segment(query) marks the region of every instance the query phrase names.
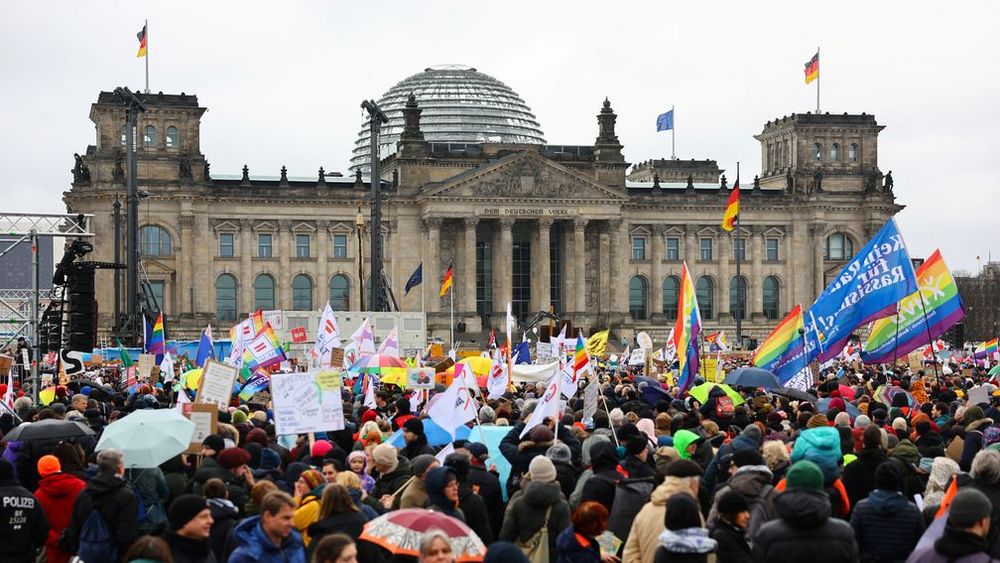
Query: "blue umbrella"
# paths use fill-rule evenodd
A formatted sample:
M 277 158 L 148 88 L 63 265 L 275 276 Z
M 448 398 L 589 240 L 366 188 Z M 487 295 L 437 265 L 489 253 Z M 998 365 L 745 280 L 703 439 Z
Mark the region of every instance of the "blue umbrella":
M 829 411 L 830 407 L 831 398 L 826 398 L 818 400 L 817 404 L 817 408 L 819 412 L 824 414 Z M 861 413 L 858 407 L 849 402 L 844 401 L 847 412 L 852 420 L 861 414 Z
M 636 383 L 640 394 L 643 400 L 654 407 L 660 401 L 665 401 L 670 402 L 674 398 L 663 388 L 659 382 L 651 378 L 641 376 L 636 378 Z
M 776 376 L 772 372 L 762 369 L 754 367 L 743 367 L 735 370 L 726 376 L 724 383 L 732 386 L 749 387 L 762 387 L 769 390 L 778 389 L 782 387 Z
M 439 446 L 448 444 L 453 441 L 451 435 L 429 418 L 422 419 L 425 435 L 430 446 Z M 402 429 L 392 434 L 387 441 L 395 447 L 402 448 L 406 445 Z M 471 431 L 468 427 L 463 425 L 458 427 L 455 432 L 455 439 L 463 439 L 467 440 Z

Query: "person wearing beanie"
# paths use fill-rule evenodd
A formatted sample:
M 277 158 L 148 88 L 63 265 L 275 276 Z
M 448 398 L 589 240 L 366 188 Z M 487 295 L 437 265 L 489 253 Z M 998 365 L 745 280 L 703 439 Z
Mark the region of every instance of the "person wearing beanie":
M 426 477 L 430 470 L 440 465 L 437 459 L 432 454 L 422 454 L 410 460 L 410 467 L 412 475 L 411 479 L 399 498 L 399 508 L 422 508 L 426 506 L 428 499 L 428 495 L 426 485 Z
M 874 478 L 877 467 L 887 459 L 887 455 L 882 446 L 882 430 L 877 426 L 869 424 L 862 433 L 862 448 L 856 452 L 856 459 L 844 467 L 842 479 L 850 504 L 854 506 L 863 499 L 867 497 L 876 486 Z
M 653 559 L 653 563 L 703 563 L 708 561 L 708 554 L 713 553 L 719 548 L 717 542 L 708 536 L 708 531 L 703 527 L 700 509 L 696 500 L 686 495 L 674 495 L 667 502 L 663 525 L 665 529 L 661 533 L 658 539 L 659 543 Z
M 649 462 L 650 446 L 649 440 L 645 434 L 641 432 L 636 432 L 630 435 L 624 440 L 625 450 L 625 456 L 621 462 L 621 467 L 625 475 L 629 478 L 646 478 L 655 477 L 655 471 Z
M 420 455 L 427 454 L 433 455 L 435 452 L 429 445 L 424 430 L 424 426 L 422 422 L 419 418 L 413 417 L 405 421 L 403 425 L 403 435 L 406 445 L 402 453 L 411 461 Z
M 203 497 L 191 494 L 185 494 L 180 496 L 171 503 L 168 512 L 169 531 L 164 535 L 164 539 L 169 547 L 174 561 L 201 563 L 215 563 L 216 560 L 209 541 L 213 520 L 208 504 Z
M 830 498 L 824 490 L 824 472 L 815 462 L 804 459 L 794 463 L 788 470 L 785 491 L 776 496 L 774 503 L 778 518 L 763 525 L 754 538 L 752 553 L 754 561 L 783 562 L 838 563 L 848 561 L 857 561 L 859 557 L 853 529 L 847 522 L 832 517 Z
M 930 546 L 919 549 L 912 553 L 906 561 L 911 563 L 970 562 L 988 562 L 997 560 L 989 555 L 991 546 L 987 539 L 991 524 L 990 514 L 993 508 L 989 499 L 979 490 L 970 487 L 960 488 L 952 500 L 943 534 Z
M 834 516 L 846 519 L 850 512 L 850 503 L 848 494 L 840 478 L 841 466 L 843 460 L 842 451 L 842 440 L 840 432 L 834 427 L 825 426 L 801 431 L 795 441 L 790 457 L 792 464 L 800 460 L 808 460 L 813 462 L 821 468 L 824 478 L 824 485 L 827 489 L 829 494 Z M 779 482 L 778 489 L 783 491 L 784 485 Z
M 491 530 L 491 537 L 496 537 L 499 533 L 502 525 L 503 515 L 506 505 L 504 501 L 502 485 L 494 466 L 492 471 L 485 465 L 490 456 L 489 450 L 486 445 L 480 442 L 471 442 L 466 444 L 465 449 L 470 453 L 468 481 L 470 486 L 478 490 L 478 494 L 482 499 L 486 508 Z
M 962 420 L 965 423 L 963 447 L 961 457 L 959 461 L 960 468 L 964 471 L 970 471 L 973 458 L 983 447 L 984 443 L 983 436 L 983 431 L 995 422 L 991 419 L 985 417 L 982 408 L 977 405 L 967 407 Z
M 751 551 L 748 539 L 747 528 L 751 518 L 750 506 L 746 498 L 740 493 L 730 489 L 718 497 L 716 507 L 719 516 L 714 523 L 709 524 L 709 536 L 717 542 L 718 546 L 716 556 L 718 563 L 750 563 L 751 559 Z
M 577 483 L 580 473 L 572 463 L 572 454 L 568 446 L 561 442 L 556 443 L 549 447 L 545 454 L 546 457 L 552 461 L 557 473 L 557 479 L 564 496 L 568 499 L 571 497 Z
M 539 424 L 529 429 L 522 439 L 517 439 L 524 427 L 523 422 L 513 427 L 501 443 L 500 448 L 501 452 L 511 465 L 510 475 L 506 484 L 509 498 L 519 489 L 522 476 L 528 472 L 528 466 L 533 459 L 539 456 L 545 456 L 547 451 L 555 442 L 554 432 L 547 424 Z M 559 435 L 565 441 L 570 438 L 570 431 L 566 430 Z
M 457 451 L 447 455 L 443 465 L 454 472 L 458 483 L 457 493 L 458 497 L 458 507 L 462 514 L 466 523 L 487 546 L 494 538 L 490 516 L 487 511 L 487 507 L 483 498 L 475 492 L 469 480 L 469 475 L 471 468 L 469 455 L 464 451 Z
M 389 443 L 382 443 L 372 449 L 372 461 L 374 471 L 377 475 L 374 487 L 368 498 L 371 500 L 370 505 L 381 513 L 392 508 L 394 504 L 398 502 L 400 490 L 411 477 L 409 462 L 405 460 L 400 460 L 396 448 Z
M 71 513 L 78 494 L 85 486 L 85 482 L 72 474 L 63 472 L 59 459 L 53 455 L 44 455 L 37 461 L 37 468 L 40 478 L 35 495 L 48 521 L 49 531 L 45 544 L 46 561 L 54 563 L 67 563 L 73 554 L 62 549 L 59 545 L 58 540 L 62 532 L 69 523 Z
M 488 545 L 487 552 L 482 563 L 531 563 L 520 547 L 510 542 L 502 541 L 496 541 Z
M 773 474 L 766 464 L 762 455 L 755 450 L 745 449 L 733 454 L 730 466 L 730 475 L 726 484 L 716 492 L 708 518 L 708 524 L 710 529 L 720 517 L 719 503 L 726 493 L 733 492 L 739 493 L 748 503 L 751 518 L 742 526 L 752 538 L 763 524 L 775 518 L 774 499 L 778 493 L 772 484 Z
M 528 541 L 546 524 L 548 532 L 549 555 L 557 554 L 556 541 L 559 533 L 571 525 L 569 504 L 562 494 L 560 486 L 556 481 L 557 473 L 552 461 L 543 455 L 538 455 L 533 458 L 527 467 L 526 478 L 519 490 L 510 497 L 498 539 L 515 543 Z
M 763 433 L 757 424 L 749 424 L 742 430 L 740 434 L 729 443 L 722 445 L 705 470 L 705 485 L 708 490 L 714 490 L 717 483 L 725 481 L 730 473 L 729 468 L 733 454 L 741 450 L 747 449 L 759 451 L 763 441 Z
M 703 470 L 697 463 L 688 459 L 678 459 L 667 466 L 665 479 L 651 493 L 649 502 L 645 503 L 632 520 L 622 552 L 622 561 L 653 561 L 660 543 L 659 539 L 664 527 L 668 501 L 675 496 L 682 495 L 697 499 Z
M 311 468 L 302 471 L 294 485 L 294 497 L 297 503 L 297 507 L 294 512 L 293 526 L 302 534 L 303 541 L 307 547 L 311 540 L 307 531 L 309 527 L 319 519 L 320 506 L 323 490 L 327 483 L 320 471 Z
M 201 494 L 203 485 L 210 479 L 217 478 L 226 483 L 229 494 L 229 499 L 242 510 L 249 500 L 249 491 L 255 482 L 253 473 L 248 464 L 251 460 L 251 456 L 245 449 L 236 447 L 219 450 L 214 458 L 204 458 L 200 466 L 193 476 L 192 493 Z M 222 439 L 216 436 L 221 441 Z
M 223 438 L 217 434 L 210 434 L 205 436 L 202 443 L 201 455 L 205 458 L 214 458 L 225 448 L 225 444 Z
M 876 489 L 854 507 L 850 521 L 858 544 L 860 554 L 863 558 L 884 561 L 904 560 L 913 551 L 925 529 L 924 520 L 918 507 L 900 493 L 903 474 L 902 461 L 892 458 L 879 465 L 875 472 Z

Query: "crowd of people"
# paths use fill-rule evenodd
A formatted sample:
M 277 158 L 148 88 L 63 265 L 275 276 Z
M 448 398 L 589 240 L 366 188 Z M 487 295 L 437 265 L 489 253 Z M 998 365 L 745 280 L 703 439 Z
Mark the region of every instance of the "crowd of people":
M 58 387 L 53 402 L 42 407 L 23 395 L 0 418 L 0 560 L 5 562 L 130 561 L 189 562 L 324 562 L 455 561 L 454 539 L 437 528 L 424 532 L 411 554 L 400 554 L 363 537 L 368 523 L 399 509 L 428 509 L 464 522 L 486 546 L 484 561 L 594 563 L 849 561 L 976 562 L 1000 559 L 1000 397 L 983 369 L 954 367 L 952 376 L 900 368 L 894 373 L 869 367 L 845 368 L 837 375 L 820 376 L 809 392 L 744 388 L 713 387 L 703 402 L 671 388 L 652 395 L 637 372 L 596 370 L 601 382 L 600 407 L 590 420 L 583 420 L 583 389 L 567 402 L 563 415 L 523 431 L 542 389 L 525 383 L 495 401 L 479 396 L 477 426 L 508 428 L 498 446 L 455 439 L 446 453 L 428 443 L 425 412 L 411 412 L 411 402 L 402 389 L 380 388 L 373 409 L 344 385 L 346 429 L 310 436 L 278 437 L 269 405 L 238 400 L 220 413 L 216 433 L 206 436 L 197 455 L 179 455 L 154 468 L 130 468 L 121 450 L 94 450 L 103 428 L 137 410 L 173 408 L 176 392 L 159 384 L 111 393 L 94 386 Z M 21 425 L 38 424 L 48 419 L 76 420 L 97 434 L 57 440 L 4 439 Z M 986 385 L 986 401 L 971 403 L 968 390 Z M 502 480 L 495 464 L 502 459 L 511 466 L 509 478 Z M 402 431 L 403 448 L 387 442 L 395 431 Z

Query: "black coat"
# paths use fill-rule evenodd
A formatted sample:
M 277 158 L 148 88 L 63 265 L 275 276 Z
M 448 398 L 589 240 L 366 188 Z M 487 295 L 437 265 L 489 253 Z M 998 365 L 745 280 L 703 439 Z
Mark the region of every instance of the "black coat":
M 18 563 L 34 563 L 36 551 L 44 546 L 49 530 L 49 524 L 41 504 L 31 492 L 14 480 L 0 482 L 0 539 L 0 561 Z
M 562 462 L 554 462 L 557 474 L 556 480 L 559 484 L 565 498 L 569 499 L 574 491 L 580 475 L 580 473 L 573 465 Z
M 829 497 L 825 491 L 808 489 L 791 489 L 777 496 L 774 503 L 779 519 L 764 524 L 753 539 L 752 553 L 754 561 L 766 561 L 770 563 L 801 563 L 805 561 L 812 563 L 845 563 L 858 561 L 858 551 L 851 526 L 846 522 L 831 518 L 831 507 Z
M 710 529 L 710 537 L 718 542 L 716 557 L 717 563 L 752 563 L 751 552 L 745 530 L 739 528 L 720 518 L 715 523 Z
M 225 561 L 229 557 L 226 548 L 232 530 L 239 518 L 239 510 L 234 506 L 227 505 L 219 499 L 209 499 L 208 504 L 213 520 L 209 541 L 216 560 L 220 562 Z
M 916 505 L 897 492 L 881 490 L 877 489 L 855 506 L 850 520 L 861 555 L 867 558 L 876 558 L 880 561 L 904 561 L 914 549 L 925 529 L 924 520 Z
M 171 553 L 174 563 L 216 563 L 217 560 L 211 547 L 210 541 L 200 541 L 186 538 L 168 531 L 163 537 L 170 548 Z
M 64 530 L 60 539 L 60 545 L 64 550 L 74 553 L 78 550 L 81 529 L 88 515 L 94 510 L 98 510 L 107 523 L 111 535 L 116 539 L 119 556 L 123 555 L 138 536 L 138 500 L 129 483 L 121 477 L 100 474 L 89 481 L 79 494 L 74 504 L 70 522 Z
M 556 542 L 559 534 L 570 525 L 570 512 L 568 504 L 561 493 L 557 483 L 529 482 L 517 499 L 511 499 L 498 540 L 512 542 L 525 542 L 541 529 L 547 511 L 550 507 L 548 522 L 549 555 L 553 558 L 557 551 Z
M 537 455 L 544 455 L 553 442 L 535 443 L 529 440 L 529 434 L 525 434 L 525 440 L 520 439 L 520 435 L 524 428 L 523 422 L 514 426 L 502 440 L 500 446 L 501 453 L 511 464 L 511 471 L 507 486 L 508 494 L 512 495 L 518 488 L 521 476 L 527 472 L 531 460 Z M 573 463 L 579 464 L 581 459 L 581 444 L 573 435 L 569 428 L 562 426 L 558 433 L 560 441 L 564 443 L 570 448 Z
M 190 486 L 191 492 L 201 495 L 203 484 L 212 478 L 218 478 L 226 484 L 228 492 L 228 498 L 242 513 L 250 498 L 249 489 L 243 477 L 238 477 L 231 472 L 223 468 L 212 458 L 206 458 L 193 476 Z
M 841 480 L 848 495 L 852 507 L 868 496 L 871 491 L 875 489 L 875 471 L 878 465 L 887 459 L 886 453 L 880 448 L 875 449 L 863 449 L 857 453 L 857 459 L 845 466 Z
M 615 446 L 608 442 L 598 442 L 590 449 L 591 465 L 595 475 L 586 481 L 583 487 L 581 497 L 581 503 L 585 501 L 593 501 L 600 502 L 611 512 L 616 492 L 616 485 L 624 476 L 616 470 L 618 464 Z
M 466 481 L 459 484 L 459 508 L 464 516 L 465 522 L 479 537 L 486 546 L 493 542 L 494 535 L 484 500 L 477 494 L 473 492 L 471 484 Z
M 493 537 L 499 534 L 502 524 L 505 506 L 500 482 L 498 476 L 488 471 L 483 466 L 471 465 L 467 479 L 474 489 L 478 490 L 477 494 L 482 498 L 487 512 Z
M 992 509 L 990 523 L 990 527 L 987 538 L 990 546 L 989 553 L 994 558 L 1000 559 L 1000 485 L 996 484 L 988 484 L 979 480 L 973 480 L 970 486 L 980 491 L 988 497 L 991 503 Z

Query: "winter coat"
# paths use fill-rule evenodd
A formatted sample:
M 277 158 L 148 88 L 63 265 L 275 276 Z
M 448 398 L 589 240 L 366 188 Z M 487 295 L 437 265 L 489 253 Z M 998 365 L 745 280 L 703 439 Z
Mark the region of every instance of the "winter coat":
M 280 546 L 274 544 L 261 528 L 259 515 L 242 520 L 233 530 L 233 542 L 235 547 L 226 563 L 306 563 L 304 545 L 300 535 L 296 530 L 292 529 L 289 537 L 284 540 Z
M 78 549 L 81 529 L 87 517 L 94 509 L 98 510 L 107 523 L 111 536 L 115 539 L 119 556 L 123 555 L 138 536 L 138 502 L 129 482 L 115 475 L 100 474 L 88 482 L 84 488 L 80 491 L 74 504 L 70 522 L 64 530 L 59 541 L 60 547 L 69 552 L 76 553 Z
M 715 563 L 715 552 L 718 547 L 717 542 L 708 536 L 708 531 L 703 528 L 688 528 L 677 530 L 664 530 L 659 537 L 660 544 L 655 553 L 653 563 Z
M 717 563 L 752 563 L 751 550 L 747 536 L 747 532 L 723 519 L 719 519 L 709 529 L 709 536 L 719 544 L 716 553 Z
M 487 508 L 484 501 L 478 494 L 474 493 L 471 484 L 466 481 L 459 481 L 459 500 L 458 507 L 464 517 L 465 523 L 478 535 L 485 545 L 492 543 L 494 536 Z
M 974 457 L 983 447 L 983 431 L 987 426 L 992 425 L 994 421 L 988 418 L 983 418 L 966 425 L 965 430 L 963 448 L 959 464 L 962 470 L 967 472 L 970 470 L 972 461 Z
M 375 485 L 367 500 L 372 502 L 380 512 L 385 512 L 379 501 L 383 495 L 391 495 L 395 493 L 410 479 L 411 475 L 409 464 L 407 460 L 400 458 L 397 467 L 394 471 L 379 476 L 376 480 Z
M 308 531 L 313 543 L 317 543 L 321 538 L 327 535 L 340 532 L 349 536 L 356 541 L 360 535 L 364 526 L 369 521 L 363 512 L 344 512 L 331 514 L 325 518 L 321 519 L 309 526 Z
M 802 459 L 807 459 L 817 464 L 823 472 L 825 485 L 829 487 L 839 476 L 839 464 L 841 460 L 841 443 L 839 431 L 832 427 L 819 427 L 804 430 L 800 433 L 795 442 L 790 458 L 792 464 Z
M 571 464 L 563 462 L 553 462 L 556 469 L 557 475 L 556 479 L 559 484 L 563 494 L 567 500 L 571 497 L 580 474 L 578 470 Z
M 854 531 L 860 554 L 864 557 L 875 557 L 880 561 L 902 561 L 913 551 L 925 529 L 924 521 L 920 511 L 915 504 L 898 492 L 877 489 L 854 507 L 850 522 Z
M 545 522 L 546 512 L 551 508 L 548 518 L 548 537 L 550 558 L 556 554 L 556 541 L 560 532 L 570 526 L 570 512 L 568 504 L 564 498 L 557 483 L 528 482 L 519 498 L 512 500 L 507 510 L 498 540 L 513 542 L 526 542 L 540 530 Z
M 970 485 L 984 494 L 991 501 L 992 511 L 990 517 L 990 528 L 987 537 L 988 542 L 990 546 L 989 552 L 992 557 L 1000 559 L 1000 484 L 995 483 L 993 484 L 986 483 L 978 479 L 974 479 Z
M 493 536 L 496 537 L 501 529 L 504 509 L 505 505 L 500 481 L 497 475 L 488 471 L 484 466 L 472 464 L 468 475 L 468 481 L 472 487 L 482 499 L 486 508 Z
M 611 512 L 616 491 L 616 482 L 625 477 L 616 470 L 618 463 L 616 448 L 610 443 L 598 442 L 591 450 L 591 456 L 593 475 L 584 484 L 580 502 L 589 501 L 600 502 Z
M 536 443 L 530 440 L 521 440 L 520 435 L 524 428 L 524 423 L 517 423 L 500 442 L 500 452 L 511 464 L 510 476 L 506 484 L 509 496 L 517 490 L 522 475 L 527 472 L 531 459 L 537 455 L 545 455 L 546 450 L 553 442 L 544 442 Z M 569 428 L 562 426 L 558 433 L 561 442 L 567 445 L 570 449 L 573 463 L 578 463 L 581 458 L 581 445 Z
M 59 536 L 68 525 L 75 501 L 79 493 L 85 486 L 85 482 L 70 474 L 64 473 L 55 473 L 41 479 L 35 495 L 44 510 L 50 527 L 45 545 L 47 563 L 66 563 L 73 554 L 61 549 L 58 544 Z
M 722 495 L 730 490 L 734 490 L 742 494 L 750 506 L 750 519 L 747 529 L 748 534 L 752 537 L 763 524 L 777 517 L 774 505 L 774 499 L 778 494 L 775 488 L 771 485 L 772 475 L 769 469 L 763 465 L 748 465 L 739 468 L 730 478 L 726 486 L 722 487 L 715 495 L 707 520 L 710 526 L 719 520 L 719 515 L 717 511 L 717 504 Z
M 902 439 L 894 449 L 890 459 L 895 459 L 901 462 L 900 466 L 902 479 L 901 480 L 901 491 L 907 498 L 913 498 L 914 495 L 922 493 L 926 484 L 926 478 L 921 477 L 915 470 L 920 461 L 920 455 L 916 447 L 907 439 Z
M 318 520 L 321 505 L 322 491 L 326 484 L 323 484 L 302 496 L 294 513 L 294 526 L 302 535 L 303 542 L 306 546 L 310 545 L 311 539 L 307 531 L 309 527 Z
M 556 541 L 557 555 L 556 563 L 601 563 L 601 556 L 599 546 L 595 539 L 576 532 L 574 527 L 570 526 L 558 534 Z
M 242 511 L 250 499 L 249 490 L 244 479 L 223 468 L 212 458 L 206 458 L 193 476 L 190 486 L 192 493 L 202 495 L 201 489 L 205 482 L 212 478 L 220 478 L 227 486 L 228 494 L 227 498 Z
M 213 522 L 210 533 L 209 543 L 217 561 L 222 562 L 226 560 L 226 548 L 233 528 L 238 521 L 239 512 L 238 508 L 226 499 L 215 498 L 206 500 L 213 519 Z
M 692 490 L 686 479 L 669 476 L 651 493 L 650 501 L 643 506 L 633 520 L 622 554 L 622 563 L 645 563 L 653 560 L 659 543 L 659 537 L 664 528 L 667 499 L 676 494 L 685 494 L 692 495 Z
M 189 539 L 178 535 L 169 531 L 163 537 L 170 549 L 174 563 L 215 563 L 218 561 L 212 551 L 210 541 Z
M 1000 559 L 993 558 L 988 554 L 989 544 L 985 539 L 965 531 L 946 526 L 944 533 L 932 546 L 923 548 L 912 553 L 906 561 L 910 563 L 997 563 Z
M 857 459 L 844 467 L 842 481 L 847 492 L 852 507 L 869 495 L 871 491 L 875 489 L 875 471 L 878 465 L 887 459 L 885 451 L 880 448 L 860 450 L 857 454 Z
M 422 508 L 426 507 L 428 500 L 426 485 L 422 478 L 414 478 L 409 484 L 399 497 L 399 508 Z
M 714 488 L 721 474 L 723 481 L 728 472 L 728 468 L 733 454 L 746 449 L 759 451 L 761 447 L 760 442 L 756 439 L 741 433 L 729 443 L 721 446 L 706 469 L 704 475 L 704 482 L 706 487 L 710 490 Z
M 160 467 L 154 468 L 130 469 L 126 470 L 126 477 L 132 484 L 134 492 L 141 498 L 146 511 L 146 521 L 140 525 L 140 530 L 145 532 L 156 531 L 167 523 L 167 514 L 164 502 L 170 497 L 170 491 Z
M 779 518 L 764 525 L 753 538 L 752 554 L 755 561 L 799 563 L 806 561 L 810 563 L 844 563 L 858 561 L 858 551 L 853 530 L 847 522 L 831 518 L 831 507 L 829 497 L 825 491 L 809 489 L 792 489 L 777 496 L 775 506 Z
M 15 480 L 0 481 L 0 539 L 0 561 L 16 563 L 34 563 L 36 551 L 47 544 L 49 526 L 43 506 L 29 490 L 23 487 Z

